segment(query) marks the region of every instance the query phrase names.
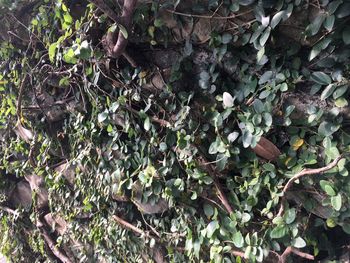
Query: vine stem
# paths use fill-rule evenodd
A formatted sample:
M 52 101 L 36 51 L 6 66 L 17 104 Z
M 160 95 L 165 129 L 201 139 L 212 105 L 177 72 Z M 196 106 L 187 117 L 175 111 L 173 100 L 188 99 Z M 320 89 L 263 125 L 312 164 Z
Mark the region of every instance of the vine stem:
M 39 220 L 38 219 L 37 226 L 39 228 L 40 232 L 44 239 L 46 243 L 49 247 L 54 255 L 60 260 L 64 263 L 73 263 L 57 246 L 50 236 L 48 232 L 44 229 L 44 224 Z
M 304 176 L 308 175 L 321 174 L 335 167 L 338 163 L 343 157 L 344 156 L 340 155 L 339 156 L 326 166 L 320 168 L 312 169 L 304 169 L 298 173 L 296 174 L 291 178 L 289 180 L 282 190 L 282 200 L 279 211 L 277 215 L 278 216 L 282 216 L 284 212 L 285 208 L 285 195 L 288 190 L 289 190 L 293 183 L 295 181 Z
M 285 251 L 279 257 L 279 263 L 283 263 L 287 262 L 287 258 L 290 254 L 294 254 L 302 258 L 304 258 L 310 260 L 314 260 L 314 256 L 303 252 L 293 247 L 290 246 L 285 249 Z

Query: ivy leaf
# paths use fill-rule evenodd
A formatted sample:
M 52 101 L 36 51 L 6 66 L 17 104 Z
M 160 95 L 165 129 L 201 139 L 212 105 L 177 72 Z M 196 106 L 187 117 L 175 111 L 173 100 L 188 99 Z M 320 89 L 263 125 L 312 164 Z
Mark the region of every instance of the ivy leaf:
M 291 243 L 292 246 L 298 248 L 302 248 L 306 246 L 306 243 L 304 239 L 300 237 L 296 237 L 298 238 L 293 239 Z
M 350 27 L 349 26 L 345 27 L 345 28 L 342 33 L 342 37 L 344 42 L 346 45 L 350 44 Z
M 338 18 L 342 18 L 346 17 L 350 15 L 350 3 L 344 3 L 340 6 L 339 6 L 336 12 L 337 19 Z
M 244 148 L 248 148 L 251 144 L 253 137 L 250 131 L 246 129 L 243 132 L 242 136 L 243 146 Z
M 272 78 L 273 74 L 273 72 L 271 71 L 266 71 L 260 78 L 258 84 L 263 84 L 267 82 Z
M 67 63 L 72 64 L 76 64 L 77 60 L 77 58 L 75 58 L 75 54 L 73 49 L 71 48 L 69 48 L 65 54 L 64 53 L 63 60 Z
M 212 206 L 208 204 L 204 204 L 204 212 L 207 217 L 208 218 L 212 218 L 210 217 L 214 214 L 214 210 Z
M 323 91 L 321 94 L 321 100 L 325 100 L 326 99 L 333 94 L 334 90 L 336 89 L 336 85 L 332 84 L 329 84 Z
M 290 208 L 292 209 L 287 210 L 284 216 L 284 217 L 286 224 L 291 224 L 293 221 L 294 223 L 294 221 L 296 217 L 296 210 L 294 208 Z
M 49 59 L 52 64 L 54 61 L 55 56 L 56 54 L 56 50 L 58 45 L 56 41 L 55 43 L 52 43 L 49 47 L 49 51 L 48 49 L 49 55 Z
M 335 196 L 332 196 L 331 199 L 331 203 L 333 207 L 336 211 L 340 211 L 340 210 L 342 206 L 342 198 L 340 194 L 339 193 Z
M 150 119 L 151 118 L 147 117 L 144 122 L 144 129 L 147 131 L 149 131 L 151 127 L 151 124 Z
M 210 222 L 207 227 L 206 229 L 207 233 L 207 237 L 210 238 L 212 237 L 214 233 L 219 227 L 218 221 L 214 220 L 215 221 Z
M 319 31 L 322 24 L 326 17 L 326 15 L 325 14 L 321 14 L 317 16 L 316 17 L 313 22 L 306 27 L 305 31 L 307 36 L 312 36 L 316 35 Z
M 276 239 L 284 237 L 287 233 L 288 231 L 287 227 L 283 225 L 280 225 L 276 227 L 270 232 L 270 236 L 272 239 Z
M 267 27 L 263 34 L 261 36 L 259 42 L 261 46 L 264 46 L 270 35 L 271 29 L 271 27 Z
M 331 42 L 331 39 L 329 38 L 327 38 L 321 41 L 313 47 L 310 53 L 309 57 L 309 61 L 313 60 L 316 56 L 317 57 L 322 50 L 326 49 Z
M 100 123 L 104 122 L 107 118 L 108 116 L 108 112 L 106 111 L 103 112 L 98 114 L 98 122 Z
M 340 108 L 342 108 L 348 106 L 348 102 L 345 98 L 341 97 L 342 98 L 338 98 L 335 102 L 335 105 Z
M 235 131 L 235 132 L 230 133 L 227 138 L 230 143 L 234 142 L 238 137 L 239 135 L 239 133 Z
M 327 121 L 323 121 L 319 126 L 318 131 L 319 135 L 326 137 L 331 135 L 339 129 L 339 125 L 335 125 L 332 123 Z
M 224 92 L 223 95 L 223 103 L 225 108 L 228 108 L 233 107 L 234 103 L 234 99 L 228 92 Z
M 322 190 L 326 192 L 329 196 L 335 196 L 336 194 L 336 193 L 331 183 L 325 180 L 320 180 L 319 184 L 320 184 Z
M 325 30 L 326 28 L 329 32 L 333 29 L 335 18 L 335 16 L 333 15 L 328 16 L 325 20 L 324 23 Z
M 239 248 L 243 247 L 244 241 L 244 239 L 240 231 L 237 231 L 233 236 L 233 240 L 232 240 L 234 245 L 238 248 Z
M 262 100 L 256 99 L 255 99 L 253 104 L 254 110 L 258 113 L 262 113 L 264 110 L 264 104 L 260 101 Z
M 119 24 L 118 25 L 119 29 L 125 39 L 129 38 L 128 37 L 128 31 L 127 30 L 123 25 Z
M 340 97 L 347 91 L 348 87 L 347 85 L 345 85 L 338 87 L 333 93 L 333 98 L 336 99 Z
M 317 72 L 313 72 L 311 76 L 311 80 L 315 82 L 316 83 L 323 85 L 327 85 L 331 83 L 332 80 L 331 79 L 328 75 L 323 72 L 319 71 Z

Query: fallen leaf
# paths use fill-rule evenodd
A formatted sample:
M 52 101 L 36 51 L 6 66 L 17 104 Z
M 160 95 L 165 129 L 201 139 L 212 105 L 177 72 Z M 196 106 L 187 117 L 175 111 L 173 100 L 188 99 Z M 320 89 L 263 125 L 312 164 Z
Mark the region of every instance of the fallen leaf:
M 267 139 L 263 137 L 261 137 L 261 138 L 257 145 L 253 148 L 252 149 L 257 155 L 267 160 L 271 161 L 275 161 L 281 154 L 280 150 L 270 141 Z

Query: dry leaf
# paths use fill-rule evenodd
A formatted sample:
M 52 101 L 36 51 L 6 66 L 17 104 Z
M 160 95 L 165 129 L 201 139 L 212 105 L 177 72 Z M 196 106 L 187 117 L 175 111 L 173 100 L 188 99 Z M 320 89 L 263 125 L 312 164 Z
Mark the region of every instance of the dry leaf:
M 252 148 L 255 153 L 259 156 L 267 160 L 271 161 L 275 161 L 281 154 L 281 153 L 277 147 L 270 141 L 267 139 L 263 137 L 262 136 L 256 147 Z
M 20 120 L 18 120 L 16 125 L 14 129 L 14 130 L 17 135 L 28 143 L 32 140 L 34 136 L 31 130 L 24 128 L 21 123 Z

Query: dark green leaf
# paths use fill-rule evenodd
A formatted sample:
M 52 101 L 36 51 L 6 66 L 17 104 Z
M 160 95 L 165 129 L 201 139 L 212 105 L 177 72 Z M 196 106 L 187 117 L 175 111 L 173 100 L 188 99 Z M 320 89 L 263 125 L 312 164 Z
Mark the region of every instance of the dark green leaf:
M 333 84 L 329 84 L 323 91 L 321 94 L 321 100 L 325 100 L 326 99 L 330 96 L 332 95 L 336 88 L 336 85 Z
M 313 72 L 311 75 L 311 80 L 317 83 L 322 85 L 326 85 L 331 84 L 331 80 L 332 81 L 330 77 L 326 74 L 323 72 L 319 71 L 317 72 Z

